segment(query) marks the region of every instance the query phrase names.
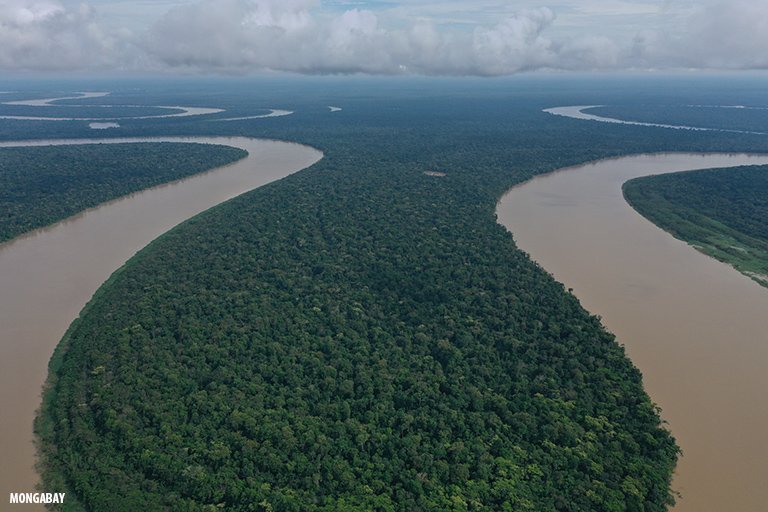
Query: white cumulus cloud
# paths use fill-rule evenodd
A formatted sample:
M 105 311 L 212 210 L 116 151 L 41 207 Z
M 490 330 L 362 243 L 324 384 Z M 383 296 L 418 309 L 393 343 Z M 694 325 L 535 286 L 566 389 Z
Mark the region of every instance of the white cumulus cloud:
M 85 3 L 69 9 L 55 0 L 0 0 L 0 68 L 32 70 L 60 70 L 114 66 L 121 45 L 119 39 L 101 28 L 97 21 L 94 9 Z
M 717 69 L 768 69 L 768 55 L 764 50 L 768 45 L 768 0 L 716 0 L 699 3 L 674 31 L 664 31 L 651 28 L 638 31 L 630 53 L 629 63 L 639 67 Z
M 312 9 L 318 6 L 312 1 L 236 0 L 204 0 L 193 5 L 174 8 L 151 28 L 144 47 L 147 52 L 165 65 L 173 67 L 245 71 L 273 70 L 312 73 L 398 73 L 498 75 L 546 67 L 560 67 L 560 49 L 567 50 L 570 67 L 604 65 L 605 49 L 593 44 L 583 44 L 578 50 L 553 43 L 543 34 L 555 20 L 555 14 L 549 8 L 527 9 L 501 19 L 494 25 L 477 27 L 472 31 L 437 27 L 423 20 L 406 27 L 387 28 L 377 14 L 369 10 L 354 9 L 332 14 L 320 14 Z
M 762 51 L 768 44 L 768 0 L 708 0 L 680 3 L 665 0 L 557 1 L 557 9 L 536 6 L 536 0 L 520 0 L 519 9 L 490 1 L 437 0 L 426 3 L 410 0 L 382 3 L 306 0 L 150 0 L 136 3 L 137 16 L 144 21 L 143 29 L 129 18 L 125 0 L 92 0 L 78 4 L 78 0 L 0 0 L 0 70 L 124 69 L 238 73 L 255 73 L 267 70 L 316 74 L 331 73 L 501 75 L 537 69 L 594 70 L 702 68 L 711 69 L 768 69 L 768 54 Z M 155 13 L 147 26 L 146 12 Z M 114 17 L 104 17 L 97 6 Z
M 526 10 L 502 20 L 491 28 L 477 28 L 474 32 L 472 44 L 473 59 L 476 63 L 476 73 L 481 74 L 506 74 L 528 69 L 550 66 L 556 63 L 558 57 L 554 53 L 551 41 L 542 34 L 555 20 L 554 14 L 548 7 L 530 10 Z

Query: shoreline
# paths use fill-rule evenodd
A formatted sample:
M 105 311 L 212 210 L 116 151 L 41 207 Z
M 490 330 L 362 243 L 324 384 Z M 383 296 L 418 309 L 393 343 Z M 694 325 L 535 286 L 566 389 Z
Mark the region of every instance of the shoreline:
M 768 308 L 768 297 L 761 286 L 729 266 L 708 257 L 682 241 L 676 239 L 640 215 L 624 199 L 620 185 L 633 177 L 701 168 L 724 167 L 768 162 L 768 155 L 700 153 L 660 153 L 613 158 L 561 169 L 532 179 L 507 191 L 497 204 L 498 222 L 511 231 L 518 246 L 576 295 L 585 309 L 601 317 L 604 324 L 626 348 L 629 357 L 643 373 L 646 392 L 663 408 L 663 414 L 683 451 L 672 487 L 683 494 L 674 511 L 726 510 L 749 512 L 768 498 L 758 483 L 768 477 L 768 470 L 756 461 L 768 453 L 761 440 L 768 423 L 768 407 L 760 407 L 759 391 L 768 385 L 768 378 L 758 363 L 768 359 L 768 348 L 758 342 L 768 326 L 764 313 Z
M 242 137 L 147 137 L 112 139 L 69 139 L 4 142 L 0 146 L 37 146 L 57 144 L 87 144 L 133 142 L 197 142 L 230 145 L 248 151 L 248 156 L 231 164 L 113 200 L 37 231 L 28 233 L 0 245 L 0 394 L 0 402 L 9 413 L 0 419 L 3 465 L 0 469 L 0 484 L 4 493 L 33 491 L 39 479 L 33 468 L 37 459 L 32 426 L 40 401 L 40 392 L 48 377 L 48 364 L 55 349 L 71 324 L 103 283 L 135 253 L 178 224 L 233 197 L 311 166 L 323 157 L 320 151 L 300 144 Z

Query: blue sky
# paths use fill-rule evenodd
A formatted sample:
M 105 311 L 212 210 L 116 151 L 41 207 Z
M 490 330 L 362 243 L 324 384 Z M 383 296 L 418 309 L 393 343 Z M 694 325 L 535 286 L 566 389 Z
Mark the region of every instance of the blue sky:
M 768 0 L 555 0 L 481 1 L 451 0 L 325 0 L 0 0 L 0 71 L 117 71 L 251 74 L 268 72 L 457 75 L 503 75 L 541 70 L 572 71 L 677 70 L 751 70 L 768 68 Z

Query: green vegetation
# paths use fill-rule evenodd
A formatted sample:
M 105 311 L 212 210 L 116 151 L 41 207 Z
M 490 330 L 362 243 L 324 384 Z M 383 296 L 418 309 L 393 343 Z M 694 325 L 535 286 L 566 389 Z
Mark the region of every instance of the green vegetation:
M 281 81 L 243 84 L 239 93 L 214 84 L 193 93 L 178 83 L 140 98 L 150 103 L 215 105 L 244 116 L 265 105 L 296 110 L 295 116 L 217 124 L 189 118 L 120 122 L 125 136 L 225 134 L 271 137 L 311 144 L 326 154 L 319 164 L 197 216 L 154 242 L 113 275 L 71 327 L 51 362 L 51 379 L 36 427 L 42 438 L 45 488 L 68 491 L 66 510 L 313 511 L 523 510 L 585 512 L 662 512 L 671 500 L 668 486 L 678 451 L 641 386 L 641 377 L 612 337 L 553 279 L 515 247 L 512 236 L 494 222 L 494 204 L 508 187 L 541 173 L 595 159 L 651 151 L 767 151 L 768 139 L 740 134 L 688 132 L 583 122 L 540 113 L 547 106 L 604 102 L 604 81 L 556 86 L 527 81 L 394 81 L 345 78 L 329 82 Z M 0 138 L 93 136 L 83 123 L 0 122 Z M 617 102 L 646 89 L 622 84 Z M 324 105 L 341 105 L 345 110 L 330 115 Z
M 727 108 L 712 106 L 642 104 L 638 105 L 605 106 L 588 109 L 586 113 L 630 121 L 676 125 L 680 125 L 707 128 L 768 133 L 768 121 L 766 117 L 766 107 L 752 108 Z
M 55 395 L 49 398 L 55 462 L 88 510 L 205 510 L 221 506 L 228 510 L 663 510 L 676 449 L 641 388 L 639 375 L 596 319 L 585 314 L 572 297 L 515 249 L 503 229 L 488 223 L 478 229 L 478 211 L 441 193 L 440 179 L 400 172 L 401 186 L 373 170 L 320 180 L 312 173 L 246 195 L 193 220 L 153 244 L 114 277 L 68 334 Z
M 62 118 L 113 119 L 146 116 L 157 116 L 182 113 L 184 111 L 177 108 L 166 108 L 137 106 L 137 107 L 117 105 L 113 106 L 93 106 L 89 105 L 63 106 L 55 105 L 39 106 L 15 105 L 0 104 L 0 116 L 16 116 Z
M 247 154 L 242 150 L 225 146 L 181 143 L 142 143 L 136 144 L 57 146 L 49 147 L 22 147 L 0 148 L 0 242 L 8 240 L 28 231 L 48 225 L 109 200 L 156 185 L 185 177 L 238 160 Z
M 644 216 L 674 236 L 689 243 L 706 254 L 732 265 L 764 286 L 768 286 L 768 166 L 748 166 L 735 168 L 702 170 L 667 174 L 634 179 L 624 184 L 624 194 L 629 203 Z
M 494 205 L 504 189 L 533 175 L 591 159 L 674 143 L 649 131 L 641 138 L 549 116 L 525 98 L 519 102 L 415 96 L 345 102 L 343 115 L 302 113 L 265 124 L 187 124 L 188 131 L 229 130 L 301 141 L 322 149 L 327 157 L 313 168 L 249 193 L 198 216 L 150 244 L 109 280 L 71 327 L 51 363 L 51 380 L 37 428 L 43 440 L 46 488 L 69 489 L 67 510 L 398 511 L 600 511 L 663 512 L 671 501 L 669 484 L 678 449 L 642 388 L 641 377 L 610 334 L 565 289 L 515 247 L 511 236 L 494 221 Z M 680 140 L 711 147 L 711 140 L 683 133 Z

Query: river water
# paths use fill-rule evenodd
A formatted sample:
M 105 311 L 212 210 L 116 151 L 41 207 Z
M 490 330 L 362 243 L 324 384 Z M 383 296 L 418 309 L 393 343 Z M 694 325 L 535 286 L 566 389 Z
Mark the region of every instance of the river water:
M 102 117 L 98 118 L 80 117 L 50 117 L 15 115 L 0 115 L 0 119 L 48 121 L 99 121 L 119 119 L 148 119 L 195 116 L 213 114 L 224 112 L 224 109 L 201 107 L 167 106 L 156 106 L 160 109 L 181 110 L 175 113 L 137 116 L 120 116 L 116 118 Z M 111 93 L 105 92 L 82 92 L 75 96 L 5 102 L 1 104 L 40 107 L 64 107 L 79 108 L 83 105 L 58 105 L 56 101 L 106 97 Z M 98 104 L 91 107 L 107 108 L 116 107 L 125 108 L 140 107 L 140 105 L 110 105 Z M 271 117 L 289 114 L 293 112 L 272 110 L 273 115 L 264 115 L 256 117 Z M 288 114 L 274 114 L 274 112 L 288 112 Z
M 600 316 L 644 374 L 645 388 L 659 405 L 684 451 L 673 486 L 684 495 L 675 511 L 696 512 L 756 512 L 768 502 L 768 445 L 763 438 L 768 430 L 768 404 L 763 395 L 768 386 L 768 292 L 730 267 L 705 256 L 653 226 L 630 208 L 621 196 L 621 183 L 633 177 L 688 169 L 768 163 L 767 156 L 663 154 L 636 156 L 598 162 L 537 178 L 511 190 L 498 204 L 499 221 L 513 232 L 518 245 L 575 292 L 586 308 Z M 242 138 L 171 138 L 37 141 L 22 145 L 71 144 L 104 142 L 177 141 L 227 144 L 249 150 L 248 158 L 217 170 L 117 200 L 0 246 L 0 461 L 0 504 L 8 492 L 31 491 L 36 483 L 32 424 L 51 353 L 66 329 L 100 284 L 141 247 L 178 223 L 222 201 L 306 167 L 320 159 L 321 153 L 307 146 Z
M 322 153 L 310 147 L 282 142 L 235 137 L 164 137 L 147 139 L 67 140 L 0 143 L 0 147 L 64 144 L 172 141 L 223 144 L 244 149 L 249 152 L 247 158 L 215 170 L 141 192 L 105 204 L 48 227 L 0 245 L 0 505 L 4 509 L 9 492 L 31 492 L 39 479 L 33 468 L 35 458 L 32 425 L 40 400 L 41 388 L 46 378 L 48 359 L 69 325 L 100 285 L 136 252 L 158 236 L 184 220 L 232 197 L 310 166 L 322 157 Z M 24 510 L 35 510 L 33 506 L 25 505 Z M 62 492 L 47 488 L 45 492 Z
M 683 451 L 672 487 L 681 494 L 675 512 L 755 512 L 768 510 L 768 402 L 764 396 L 768 387 L 768 291 L 729 266 L 708 257 L 656 227 L 633 210 L 622 197 L 621 186 L 625 181 L 640 176 L 692 169 L 768 163 L 768 156 L 679 154 L 639 155 L 596 162 L 535 178 L 510 190 L 497 206 L 498 221 L 512 232 L 519 247 L 573 291 L 587 310 L 601 316 L 604 324 L 626 348 L 629 356 L 642 372 L 647 392 L 663 410 L 662 414 Z
M 599 107 L 602 105 L 589 105 L 585 106 L 570 106 L 547 108 L 542 111 L 553 115 L 583 120 L 589 120 L 607 123 L 649 127 L 653 127 L 680 130 L 701 131 L 707 131 L 756 135 L 767 135 L 763 132 L 751 131 L 729 129 L 700 127 L 685 125 L 676 125 L 624 120 L 587 113 L 585 110 Z M 755 107 L 740 107 L 718 106 L 713 106 L 709 108 L 757 108 Z

